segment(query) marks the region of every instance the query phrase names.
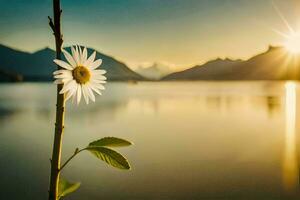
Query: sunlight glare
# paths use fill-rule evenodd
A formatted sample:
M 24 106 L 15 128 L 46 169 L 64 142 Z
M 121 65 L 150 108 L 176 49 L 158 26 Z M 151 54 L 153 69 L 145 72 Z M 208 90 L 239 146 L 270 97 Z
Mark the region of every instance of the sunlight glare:
M 286 41 L 284 45 L 287 50 L 288 51 L 293 54 L 300 54 L 300 32 L 295 32 L 297 33 L 293 33 L 288 36 Z
M 286 90 L 285 109 L 286 107 L 286 120 L 285 143 L 284 155 L 283 166 L 283 178 L 285 189 L 290 192 L 295 191 L 295 190 L 298 186 L 298 177 L 299 175 L 297 158 L 296 141 L 296 83 L 294 82 L 287 82 L 285 86 Z

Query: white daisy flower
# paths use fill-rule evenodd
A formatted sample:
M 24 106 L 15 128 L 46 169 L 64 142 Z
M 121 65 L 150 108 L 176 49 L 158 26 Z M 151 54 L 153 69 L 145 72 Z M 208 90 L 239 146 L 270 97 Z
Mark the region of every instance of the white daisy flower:
M 65 84 L 59 94 L 66 94 L 66 101 L 73 96 L 73 100 L 77 99 L 76 100 L 78 105 L 80 102 L 82 94 L 86 102 L 88 105 L 90 99 L 95 103 L 95 98 L 94 91 L 101 96 L 101 90 L 105 89 L 103 85 L 106 81 L 106 77 L 103 75 L 107 72 L 104 70 L 97 69 L 102 63 L 102 59 L 95 60 L 96 54 L 95 50 L 89 58 L 87 55 L 87 49 L 85 46 L 83 49 L 79 46 L 71 46 L 72 55 L 63 49 L 62 51 L 65 57 L 68 62 L 56 59 L 53 61 L 58 65 L 64 69 L 57 70 L 53 74 L 55 79 L 54 84 Z

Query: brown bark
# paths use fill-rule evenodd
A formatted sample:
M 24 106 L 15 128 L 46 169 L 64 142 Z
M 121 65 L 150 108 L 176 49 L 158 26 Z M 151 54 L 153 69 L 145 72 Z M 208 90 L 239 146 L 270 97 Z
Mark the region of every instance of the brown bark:
M 64 86 L 60 83 L 57 87 L 57 93 L 56 116 L 55 128 L 53 148 L 51 163 L 51 173 L 50 177 L 49 196 L 49 200 L 58 200 L 58 190 L 60 170 L 61 155 L 62 143 L 62 139 L 64 128 L 64 124 L 65 102 L 65 97 L 63 94 L 59 94 L 59 92 L 62 88 Z M 56 51 L 56 58 L 61 60 L 61 48 L 63 43 L 61 31 L 61 14 L 62 12 L 60 8 L 60 0 L 53 0 L 53 6 L 54 22 L 49 16 L 49 24 L 53 31 L 55 37 Z M 59 65 L 57 69 L 60 69 Z

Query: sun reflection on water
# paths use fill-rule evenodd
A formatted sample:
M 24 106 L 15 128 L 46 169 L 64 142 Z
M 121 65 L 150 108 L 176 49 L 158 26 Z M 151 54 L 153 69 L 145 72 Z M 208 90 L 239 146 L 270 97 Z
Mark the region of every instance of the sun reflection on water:
M 297 154 L 296 143 L 296 83 L 294 82 L 287 82 L 285 86 L 286 95 L 285 96 L 285 108 L 286 112 L 285 119 L 286 117 L 285 136 L 284 158 L 283 163 L 283 181 L 286 191 L 291 192 L 295 191 L 299 185 L 298 180 L 299 173 L 298 168 Z

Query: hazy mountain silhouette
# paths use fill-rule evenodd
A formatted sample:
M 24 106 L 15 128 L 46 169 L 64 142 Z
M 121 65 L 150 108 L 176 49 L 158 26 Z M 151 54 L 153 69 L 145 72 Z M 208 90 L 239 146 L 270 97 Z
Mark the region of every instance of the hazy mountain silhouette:
M 270 47 L 267 51 L 261 54 L 255 56 L 245 61 L 240 60 L 220 59 L 213 60 L 208 62 L 203 65 L 199 65 L 183 71 L 173 73 L 164 77 L 162 80 L 292 80 L 299 79 L 300 75 L 300 69 L 299 60 L 296 56 L 292 56 L 282 47 Z
M 141 67 L 141 66 L 135 71 L 145 77 L 150 78 L 148 79 L 158 80 L 163 77 L 172 72 L 169 66 L 168 66 L 164 64 L 155 62 L 152 66 L 146 67 Z
M 245 61 L 240 60 L 220 59 L 213 60 L 201 65 L 196 66 L 186 70 L 170 74 L 162 78 L 162 80 L 292 80 L 299 79 L 300 75 L 300 57 L 292 56 L 282 47 L 271 47 L 265 52 L 255 56 Z M 51 49 L 45 48 L 34 53 L 29 53 L 17 50 L 1 45 L 0 46 L 0 81 L 14 81 L 18 80 L 33 81 L 52 81 L 52 73 L 56 68 L 53 60 L 55 56 L 55 52 Z M 135 80 L 145 80 L 142 76 L 128 68 L 125 64 L 109 56 L 97 52 L 97 58 L 103 58 L 102 68 L 108 71 L 107 75 L 109 80 L 118 80 L 122 81 Z M 136 70 L 141 74 L 147 77 L 155 80 L 168 73 L 165 67 L 155 63 L 153 66 Z M 89 48 L 89 55 L 92 51 Z
M 30 53 L 24 52 L 7 47 L 3 45 L 0 45 L 0 69 L 7 72 L 22 75 L 25 81 L 52 81 L 52 72 L 56 69 L 56 65 L 52 62 L 55 57 L 55 52 L 51 49 L 45 48 L 34 53 Z M 109 80 L 118 80 L 122 81 L 133 80 L 143 80 L 143 77 L 138 74 L 130 69 L 123 63 L 109 56 L 97 52 L 97 58 L 101 58 L 103 61 L 101 68 L 107 70 L 107 76 Z M 6 80 L 4 77 L 0 76 L 0 80 L 4 81 Z M 89 49 L 89 54 L 93 52 Z

